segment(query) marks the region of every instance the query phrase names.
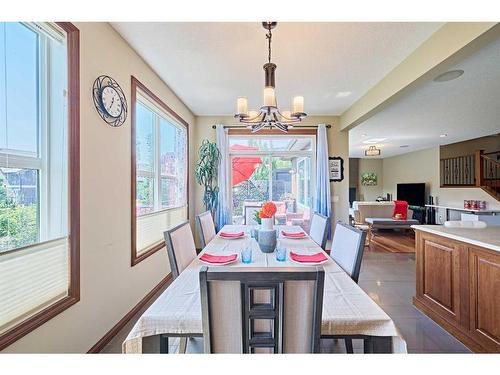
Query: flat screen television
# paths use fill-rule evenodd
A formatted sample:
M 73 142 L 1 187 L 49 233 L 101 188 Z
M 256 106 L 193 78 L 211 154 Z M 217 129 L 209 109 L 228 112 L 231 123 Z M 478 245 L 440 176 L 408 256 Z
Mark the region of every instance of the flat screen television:
M 418 206 L 423 207 L 425 204 L 425 183 L 405 183 L 403 184 L 397 184 L 397 200 L 407 201 L 410 206 Z

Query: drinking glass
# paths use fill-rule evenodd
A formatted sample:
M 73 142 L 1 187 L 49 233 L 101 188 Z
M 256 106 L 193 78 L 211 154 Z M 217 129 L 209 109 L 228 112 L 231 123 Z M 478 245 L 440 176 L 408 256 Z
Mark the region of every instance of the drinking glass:
M 278 246 L 276 250 L 276 260 L 281 262 L 286 260 L 286 248 L 282 246 Z
M 243 248 L 241 252 L 241 258 L 243 263 L 248 264 L 252 262 L 252 248 L 249 246 L 247 246 Z

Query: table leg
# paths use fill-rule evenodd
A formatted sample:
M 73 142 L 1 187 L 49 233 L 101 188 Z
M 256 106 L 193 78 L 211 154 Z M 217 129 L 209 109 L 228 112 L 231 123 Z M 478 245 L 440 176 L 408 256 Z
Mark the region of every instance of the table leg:
M 156 335 L 152 336 L 142 337 L 142 353 L 168 353 L 168 337 L 160 335 Z
M 179 352 L 179 354 L 184 354 L 186 353 L 187 345 L 187 337 L 180 337 Z
M 372 224 L 369 224 L 368 229 L 368 245 L 370 245 L 373 238 L 373 229 Z
M 393 352 L 392 347 L 392 337 L 383 337 L 373 336 L 368 338 L 364 339 L 364 353 L 385 353 L 385 354 Z
M 169 353 L 169 349 L 168 336 L 166 336 L 160 335 L 160 353 L 164 354 L 168 354 Z

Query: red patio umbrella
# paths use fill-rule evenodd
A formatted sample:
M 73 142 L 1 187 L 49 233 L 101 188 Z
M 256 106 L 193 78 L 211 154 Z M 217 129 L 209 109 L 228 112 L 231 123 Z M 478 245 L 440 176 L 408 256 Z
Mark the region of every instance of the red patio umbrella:
M 259 157 L 241 156 L 243 157 L 234 157 L 232 160 L 232 185 L 234 186 L 240 183 L 249 179 L 252 175 L 258 166 L 262 163 L 262 159 Z M 258 147 L 247 146 L 236 144 L 231 146 L 231 150 L 242 150 L 240 151 L 258 150 Z

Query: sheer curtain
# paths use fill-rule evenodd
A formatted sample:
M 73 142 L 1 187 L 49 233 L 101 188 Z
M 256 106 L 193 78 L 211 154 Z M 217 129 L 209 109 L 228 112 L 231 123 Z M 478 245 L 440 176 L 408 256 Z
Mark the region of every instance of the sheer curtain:
M 316 171 L 317 193 L 314 207 L 314 211 L 328 217 L 331 217 L 331 205 L 328 160 L 328 144 L 325 124 L 319 124 L 317 132 L 317 150 Z M 330 238 L 331 226 L 328 230 L 328 237 Z
M 216 127 L 216 140 L 217 146 L 221 154 L 221 158 L 218 173 L 218 185 L 219 189 L 218 198 L 218 204 L 216 214 L 216 227 L 218 232 L 225 224 L 230 224 L 230 190 L 230 174 L 229 168 L 230 164 L 229 155 L 228 135 L 226 130 L 223 125 L 219 124 Z

